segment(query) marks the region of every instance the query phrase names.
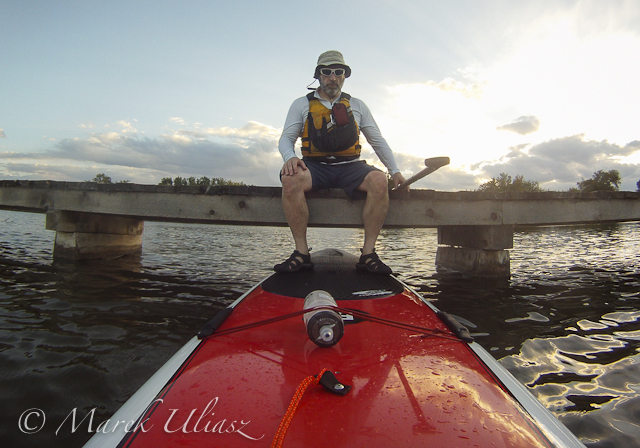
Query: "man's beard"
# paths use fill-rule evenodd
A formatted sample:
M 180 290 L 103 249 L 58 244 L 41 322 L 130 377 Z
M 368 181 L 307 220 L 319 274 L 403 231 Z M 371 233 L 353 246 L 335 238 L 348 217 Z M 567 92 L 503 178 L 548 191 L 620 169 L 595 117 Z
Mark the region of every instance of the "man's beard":
M 339 84 L 337 83 L 325 83 L 320 85 L 322 89 L 329 97 L 333 98 L 339 95 L 341 88 Z

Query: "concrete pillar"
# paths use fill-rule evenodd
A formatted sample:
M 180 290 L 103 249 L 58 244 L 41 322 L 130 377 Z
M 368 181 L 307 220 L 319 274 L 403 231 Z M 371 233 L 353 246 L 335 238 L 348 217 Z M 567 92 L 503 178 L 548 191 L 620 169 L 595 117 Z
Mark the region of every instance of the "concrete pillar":
M 508 249 L 513 247 L 513 225 L 478 226 L 470 225 L 468 226 L 444 226 L 438 228 L 438 243 L 445 246 L 438 247 L 436 257 L 436 263 L 438 271 L 455 271 L 469 277 L 506 278 L 510 277 L 510 259 Z
M 46 229 L 56 231 L 56 236 L 54 250 L 54 258 L 59 258 L 76 260 L 87 259 L 101 259 L 116 258 L 130 254 L 140 255 L 141 251 L 144 221 L 115 215 L 65 211 L 56 211 L 47 213 L 46 220 Z

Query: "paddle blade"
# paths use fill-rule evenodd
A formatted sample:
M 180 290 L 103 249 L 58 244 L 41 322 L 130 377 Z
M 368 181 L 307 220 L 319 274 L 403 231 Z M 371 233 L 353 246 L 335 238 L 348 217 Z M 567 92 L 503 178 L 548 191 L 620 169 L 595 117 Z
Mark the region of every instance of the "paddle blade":
M 431 158 L 425 159 L 425 168 L 419 172 L 407 179 L 401 184 L 395 189 L 397 190 L 402 189 L 411 184 L 442 167 L 450 163 L 450 157 L 435 157 Z
M 448 157 L 435 157 L 431 158 L 425 159 L 425 166 L 427 167 L 431 167 L 435 169 L 437 169 L 450 163 L 450 158 Z

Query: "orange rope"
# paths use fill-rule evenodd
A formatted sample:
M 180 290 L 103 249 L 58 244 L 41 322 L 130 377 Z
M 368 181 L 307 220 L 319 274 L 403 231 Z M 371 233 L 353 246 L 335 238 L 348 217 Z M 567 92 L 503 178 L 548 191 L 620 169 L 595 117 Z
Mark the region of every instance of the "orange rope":
M 307 389 L 312 383 L 319 384 L 321 378 L 324 373 L 329 370 L 325 368 L 316 376 L 310 376 L 304 379 L 298 387 L 278 428 L 271 445 L 271 448 L 281 448 L 288 428 L 294 416 L 302 397 Z

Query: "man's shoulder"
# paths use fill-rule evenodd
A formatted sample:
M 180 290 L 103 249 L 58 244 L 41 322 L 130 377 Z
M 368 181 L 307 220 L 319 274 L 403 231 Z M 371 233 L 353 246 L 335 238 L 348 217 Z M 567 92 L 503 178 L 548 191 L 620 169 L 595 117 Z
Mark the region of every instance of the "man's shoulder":
M 308 100 L 306 96 L 302 96 L 297 98 L 292 102 L 296 103 L 305 101 L 309 101 Z
M 290 113 L 296 112 L 297 113 L 303 114 L 308 111 L 309 107 L 309 102 L 307 98 L 305 97 L 301 97 L 296 99 L 292 102 L 292 103 L 290 107 Z

